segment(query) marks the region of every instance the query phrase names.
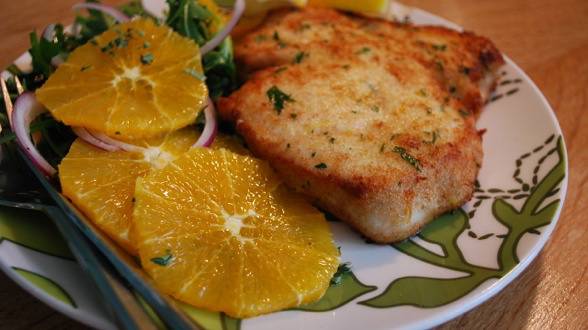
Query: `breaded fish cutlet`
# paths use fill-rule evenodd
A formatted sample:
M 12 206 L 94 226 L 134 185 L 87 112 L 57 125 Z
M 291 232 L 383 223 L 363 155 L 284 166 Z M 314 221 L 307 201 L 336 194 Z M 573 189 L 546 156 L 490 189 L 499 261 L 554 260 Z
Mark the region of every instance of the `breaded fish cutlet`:
M 237 41 L 235 51 L 237 62 L 249 76 L 241 88 L 228 97 L 218 100 L 221 118 L 232 122 L 255 154 L 269 162 L 291 187 L 307 195 L 318 205 L 333 214 L 376 242 L 387 243 L 402 240 L 416 233 L 427 223 L 442 213 L 460 206 L 471 198 L 482 157 L 481 138 L 475 127 L 475 119 L 494 85 L 496 71 L 503 63 L 502 56 L 489 40 L 469 33 L 461 33 L 439 27 L 419 27 L 348 15 L 329 9 L 310 8 L 303 10 L 283 10 L 273 13 L 259 28 Z

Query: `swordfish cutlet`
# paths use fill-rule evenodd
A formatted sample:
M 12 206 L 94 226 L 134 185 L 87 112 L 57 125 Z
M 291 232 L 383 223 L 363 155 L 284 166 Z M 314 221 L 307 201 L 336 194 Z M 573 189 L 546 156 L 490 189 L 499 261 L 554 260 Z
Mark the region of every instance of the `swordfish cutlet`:
M 283 10 L 275 12 L 257 29 L 237 42 L 235 50 L 236 60 L 247 75 L 247 80 L 238 91 L 219 101 L 219 111 L 222 118 L 232 122 L 256 155 L 269 161 L 289 186 L 305 194 L 318 205 L 347 223 L 375 242 L 388 243 L 402 240 L 416 233 L 426 224 L 442 213 L 460 206 L 471 198 L 482 157 L 481 138 L 475 127 L 475 119 L 493 86 L 497 69 L 503 64 L 503 59 L 491 42 L 484 38 L 439 27 L 419 27 L 354 16 L 328 9 L 309 8 L 302 10 Z

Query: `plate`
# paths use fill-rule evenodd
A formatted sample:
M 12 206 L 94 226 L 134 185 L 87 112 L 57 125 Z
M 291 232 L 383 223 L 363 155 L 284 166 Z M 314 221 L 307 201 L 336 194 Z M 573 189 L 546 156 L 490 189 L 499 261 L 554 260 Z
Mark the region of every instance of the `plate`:
M 368 328 L 428 328 L 438 325 L 470 310 L 499 292 L 525 269 L 541 250 L 555 228 L 565 197 L 567 185 L 567 157 L 562 133 L 556 118 L 546 99 L 525 73 L 507 57 L 498 86 L 477 123 L 478 128 L 486 130 L 483 141 L 484 159 L 472 200 L 459 209 L 444 215 L 427 227 L 417 236 L 399 244 L 383 246 L 371 244 L 340 222 L 330 222 L 337 245 L 341 247 L 342 261 L 350 263 L 352 272 L 344 276 L 340 284 L 331 287 L 319 302 L 299 309 L 280 312 L 245 320 L 236 320 L 219 313 L 190 309 L 189 313 L 202 327 L 210 329 L 253 329 L 336 328 L 345 329 Z M 0 208 L 0 266 L 7 275 L 40 300 L 72 318 L 95 328 L 114 329 L 115 324 L 101 304 L 97 294 L 72 257 L 59 234 L 48 219 L 39 213 Z M 424 11 L 393 5 L 390 15 L 407 17 L 416 24 L 444 25 L 456 29 L 461 29 L 454 24 Z M 26 62 L 26 55 L 19 60 Z

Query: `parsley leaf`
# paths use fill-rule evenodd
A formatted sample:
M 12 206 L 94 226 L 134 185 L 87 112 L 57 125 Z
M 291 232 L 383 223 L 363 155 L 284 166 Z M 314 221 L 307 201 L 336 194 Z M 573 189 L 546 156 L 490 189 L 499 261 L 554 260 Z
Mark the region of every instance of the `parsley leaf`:
M 280 48 L 285 48 L 287 46 L 285 42 L 282 41 L 277 31 L 274 31 L 273 36 L 272 35 L 273 40 L 277 42 L 279 47 Z
M 166 250 L 166 254 L 160 257 L 155 257 L 150 259 L 150 261 L 158 265 L 163 266 L 167 266 L 173 258 L 173 255 L 172 255 L 170 250 Z
M 266 94 L 268 98 L 272 103 L 274 108 L 277 112 L 279 114 L 281 114 L 281 112 L 284 108 L 284 103 L 287 102 L 295 102 L 295 100 L 289 95 L 280 90 L 277 86 L 272 86 L 271 88 L 267 90 Z
M 140 59 L 143 64 L 147 65 L 152 63 L 154 59 L 154 57 L 152 53 L 147 53 L 142 55 L 141 55 Z
M 330 281 L 331 286 L 332 285 L 336 285 L 340 284 L 344 276 L 350 273 L 351 273 L 351 264 L 347 262 L 339 265 L 337 270 Z
M 304 58 L 309 56 L 309 54 L 303 51 L 301 51 L 296 54 L 294 59 L 294 63 L 297 64 L 301 63 L 304 59 Z
M 421 172 L 422 168 L 419 160 L 413 156 L 408 153 L 404 148 L 397 146 L 396 146 L 391 150 L 394 152 L 399 154 L 401 158 L 407 162 L 412 166 L 419 172 Z
M 328 166 L 324 163 L 322 162 L 314 166 L 315 168 L 320 169 L 326 169 L 327 167 Z

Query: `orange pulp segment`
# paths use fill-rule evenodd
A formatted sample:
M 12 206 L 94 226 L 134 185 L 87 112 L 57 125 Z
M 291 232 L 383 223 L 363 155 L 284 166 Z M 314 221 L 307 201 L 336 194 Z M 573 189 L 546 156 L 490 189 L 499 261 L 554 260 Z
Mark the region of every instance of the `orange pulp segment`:
M 137 178 L 145 175 L 154 167 L 164 167 L 166 163 L 174 159 L 186 151 L 196 141 L 198 134 L 192 129 L 185 129 L 173 133 L 164 138 L 154 139 L 137 143 L 147 149 L 146 153 L 118 151 L 110 152 L 99 149 L 78 139 L 73 144 L 68 153 L 59 166 L 59 177 L 63 194 L 68 198 L 93 222 L 112 239 L 130 253 L 136 255 L 137 251 L 130 234 L 130 230 L 132 223 L 133 197 Z
M 192 124 L 206 103 L 208 92 L 203 78 L 199 48 L 195 42 L 181 36 L 165 26 L 159 26 L 149 19 L 137 19 L 130 22 L 116 25 L 88 43 L 74 50 L 68 58 L 36 93 L 38 100 L 47 107 L 53 116 L 68 125 L 92 129 L 120 139 L 141 139 L 160 135 Z
M 189 151 L 166 167 L 137 180 L 135 195 L 134 224 L 133 229 L 143 267 L 150 275 L 162 291 L 194 306 L 222 312 L 234 317 L 248 317 L 297 306 L 317 300 L 324 294 L 338 266 L 339 253 L 333 242 L 329 227 L 322 213 L 315 209 L 300 196 L 286 189 L 266 162 L 251 157 L 239 155 L 224 149 L 217 150 L 197 148 Z

